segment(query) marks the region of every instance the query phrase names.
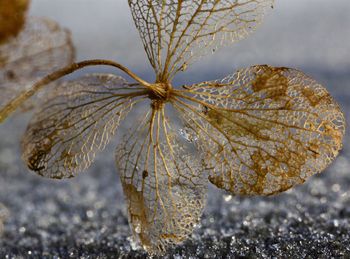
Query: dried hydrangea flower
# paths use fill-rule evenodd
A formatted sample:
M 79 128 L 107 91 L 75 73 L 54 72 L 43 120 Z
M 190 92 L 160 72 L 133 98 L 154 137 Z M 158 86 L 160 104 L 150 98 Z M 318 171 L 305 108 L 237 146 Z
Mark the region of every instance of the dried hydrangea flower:
M 156 74 L 156 82 L 148 83 L 120 64 L 104 60 L 91 60 L 73 64 L 44 78 L 33 86 L 31 90 L 16 97 L 0 111 L 0 119 L 4 120 L 22 103 L 47 84 L 85 66 L 98 65 L 110 65 L 122 70 L 137 82 L 129 82 L 116 75 L 92 74 L 58 86 L 50 95 L 31 121 L 22 142 L 24 159 L 30 169 L 41 175 L 52 178 L 70 178 L 89 167 L 94 160 L 97 153 L 104 149 L 114 135 L 121 121 L 125 119 L 131 126 L 116 149 L 116 160 L 128 206 L 129 219 L 135 239 L 151 254 L 162 254 L 170 247 L 187 239 L 200 219 L 205 202 L 208 182 L 234 194 L 257 195 L 270 195 L 279 193 L 305 181 L 309 177 L 325 169 L 337 155 L 342 146 L 342 140 L 345 129 L 345 119 L 337 104 L 324 87 L 300 71 L 294 69 L 262 65 L 241 69 L 223 79 L 179 87 L 172 85 L 172 79 L 179 71 L 183 71 L 196 59 L 222 46 L 242 39 L 257 27 L 267 9 L 272 7 L 274 0 L 217 0 L 213 1 L 165 0 L 129 0 L 131 11 L 151 64 Z

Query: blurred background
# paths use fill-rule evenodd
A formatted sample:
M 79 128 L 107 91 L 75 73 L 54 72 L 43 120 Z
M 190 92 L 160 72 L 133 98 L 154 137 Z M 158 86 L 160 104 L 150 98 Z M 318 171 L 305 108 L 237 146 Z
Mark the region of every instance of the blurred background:
M 350 40 L 350 3 L 346 0 L 329 1 L 325 0 L 310 0 L 306 2 L 302 0 L 277 0 L 274 9 L 269 14 L 262 25 L 254 34 L 242 41 L 218 51 L 214 55 L 210 55 L 195 64 L 185 73 L 178 76 L 178 80 L 195 82 L 225 76 L 238 68 L 258 64 L 266 64 L 295 67 L 310 71 L 310 68 L 326 71 L 336 71 L 346 72 L 350 65 L 350 52 L 348 47 Z M 77 51 L 77 59 L 104 58 L 115 60 L 122 63 L 148 78 L 152 78 L 152 71 L 132 19 L 127 2 L 123 0 L 63 0 L 57 1 L 33 0 L 31 8 L 31 15 L 50 17 L 71 30 Z
M 6 206 L 10 214 L 6 223 L 4 234 L 0 241 L 0 257 L 51 257 L 74 258 L 86 256 L 97 257 L 147 257 L 142 250 L 137 250 L 129 239 L 130 233 L 121 188 L 114 164 L 113 152 L 116 141 L 98 158 L 90 170 L 74 179 L 59 182 L 41 178 L 27 171 L 20 158 L 20 139 L 29 116 L 21 116 L 10 120 L 0 127 L 0 202 Z M 194 258 L 253 257 L 274 257 L 322 258 L 350 256 L 350 139 L 347 133 L 343 150 L 333 165 L 322 174 L 313 177 L 305 184 L 275 197 L 232 197 L 211 187 L 207 207 L 200 227 L 186 243 L 169 252 L 168 258 Z M 245 40 L 217 51 L 214 55 L 205 57 L 175 78 L 175 84 L 192 83 L 221 78 L 240 68 L 258 64 L 266 64 L 299 68 L 326 86 L 342 107 L 349 122 L 350 108 L 350 0 L 277 0 L 274 8 L 256 32 Z M 114 60 L 125 65 L 145 79 L 151 81 L 154 77 L 132 19 L 126 0 L 32 0 L 30 15 L 49 17 L 71 31 L 77 52 L 77 60 L 101 58 Z M 93 72 L 113 72 L 109 69 L 93 67 L 78 73 Z

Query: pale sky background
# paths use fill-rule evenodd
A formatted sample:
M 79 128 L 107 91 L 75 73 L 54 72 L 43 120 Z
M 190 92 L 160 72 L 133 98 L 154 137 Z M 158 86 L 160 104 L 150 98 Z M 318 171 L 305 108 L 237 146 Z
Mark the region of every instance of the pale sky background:
M 240 67 L 267 63 L 273 65 L 295 67 L 309 71 L 316 70 L 331 72 L 344 73 L 350 72 L 350 0 L 276 0 L 275 7 L 255 33 L 246 39 L 229 47 L 224 48 L 194 64 L 184 73 L 178 76 L 178 81 L 189 81 L 194 82 L 218 78 L 228 74 Z M 77 59 L 102 58 L 115 60 L 127 66 L 147 79 L 151 80 L 153 74 L 129 11 L 127 0 L 32 0 L 31 13 L 33 15 L 50 17 L 71 30 L 77 50 Z

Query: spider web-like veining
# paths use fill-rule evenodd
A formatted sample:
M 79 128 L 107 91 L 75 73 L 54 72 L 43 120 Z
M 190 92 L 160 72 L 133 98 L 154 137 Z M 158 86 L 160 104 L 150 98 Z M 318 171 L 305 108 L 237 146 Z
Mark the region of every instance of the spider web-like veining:
M 337 155 L 342 146 L 342 140 L 345 129 L 345 121 L 344 116 L 339 107 L 324 87 L 300 71 L 286 68 L 275 68 L 267 66 L 255 66 L 250 68 L 240 70 L 222 80 L 201 83 L 186 91 L 187 97 L 186 101 L 179 100 L 177 107 L 181 111 L 188 130 L 196 140 L 197 146 L 203 151 L 205 160 L 210 173 L 209 180 L 218 187 L 229 191 L 235 194 L 246 194 L 251 195 L 258 194 L 269 195 L 284 191 L 299 183 L 303 183 L 308 177 L 325 169 Z M 191 98 L 197 98 L 202 103 L 198 106 L 191 105 Z
M 65 178 L 72 177 L 89 167 L 94 159 L 97 152 L 103 150 L 115 133 L 120 122 L 131 109 L 136 102 L 145 94 L 144 90 L 132 87 L 121 77 L 100 74 L 96 76 L 92 74 L 71 82 L 64 83 L 56 86 L 57 91 L 52 92 L 45 103 L 41 107 L 32 120 L 25 134 L 22 142 L 23 150 L 23 157 L 29 168 L 41 175 L 52 178 Z
M 245 38 L 250 32 L 254 30 L 261 21 L 267 8 L 271 8 L 274 2 L 273 0 L 200 0 L 196 1 L 188 0 L 128 0 L 136 26 L 140 33 L 146 52 L 151 63 L 157 74 L 158 80 L 166 80 L 170 78 L 180 70 L 185 70 L 187 66 L 200 57 L 214 51 L 220 47 Z
M 167 117 L 162 107 L 143 113 L 137 117 L 133 115 L 134 125 L 125 137 L 123 143 L 117 147 L 116 160 L 128 206 L 129 218 L 135 239 L 140 242 L 149 253 L 162 254 L 170 247 L 186 240 L 192 232 L 194 227 L 199 221 L 204 206 L 208 180 L 203 171 L 203 166 L 200 161 L 186 141 L 180 137 L 173 120 Z

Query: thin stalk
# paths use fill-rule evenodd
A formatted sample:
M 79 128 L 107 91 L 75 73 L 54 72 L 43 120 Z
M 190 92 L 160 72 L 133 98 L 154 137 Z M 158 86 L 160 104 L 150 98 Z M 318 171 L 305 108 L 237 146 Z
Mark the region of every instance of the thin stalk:
M 28 90 L 22 93 L 12 100 L 0 110 L 0 123 L 4 122 L 9 116 L 12 113 L 26 101 L 41 89 L 50 83 L 56 80 L 74 72 L 85 67 L 90 66 L 95 66 L 102 65 L 111 66 L 120 69 L 135 80 L 148 89 L 152 90 L 153 88 L 151 84 L 145 81 L 132 72 L 127 68 L 118 63 L 112 61 L 106 60 L 102 60 L 96 59 L 98 60 L 88 60 L 72 64 L 66 67 L 56 71 L 46 76 L 36 83 Z

